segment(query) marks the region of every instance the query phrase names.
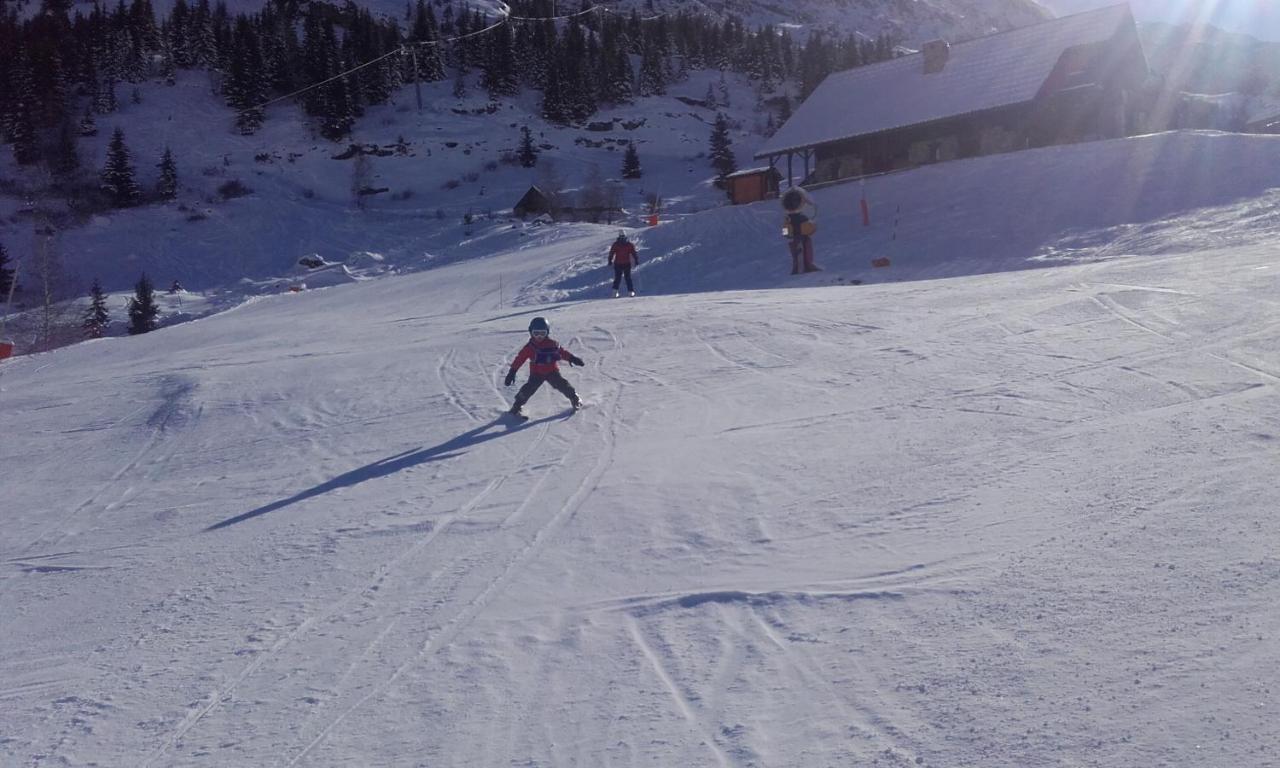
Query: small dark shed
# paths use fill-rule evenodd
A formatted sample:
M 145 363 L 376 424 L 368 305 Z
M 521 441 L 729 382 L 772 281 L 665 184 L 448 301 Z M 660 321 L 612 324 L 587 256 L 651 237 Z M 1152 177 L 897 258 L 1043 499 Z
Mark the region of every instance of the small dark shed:
M 513 213 L 522 219 L 529 215 L 547 214 L 552 212 L 552 202 L 548 196 L 535 185 L 530 187 L 513 208 Z
M 778 197 L 781 174 L 774 166 L 765 166 L 736 172 L 725 177 L 728 185 L 728 193 L 732 203 L 737 205 Z

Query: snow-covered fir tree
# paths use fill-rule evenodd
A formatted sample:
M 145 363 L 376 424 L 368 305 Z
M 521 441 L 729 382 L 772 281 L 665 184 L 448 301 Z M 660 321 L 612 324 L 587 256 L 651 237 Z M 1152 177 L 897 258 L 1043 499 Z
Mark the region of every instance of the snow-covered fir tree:
M 224 90 L 227 103 L 236 112 L 235 125 L 240 133 L 246 135 L 254 133 L 261 125 L 264 119 L 264 113 L 259 105 L 264 101 L 266 91 L 263 57 L 257 34 L 247 18 L 242 17 L 237 21 L 232 48 L 231 67 Z
M 102 189 L 108 194 L 114 204 L 121 207 L 133 205 L 140 200 L 140 189 L 135 178 L 135 172 L 128 149 L 125 143 L 123 129 L 116 128 L 109 143 L 106 164 L 101 174 Z
M 177 167 L 170 148 L 166 147 L 160 161 L 157 165 L 159 175 L 156 187 L 156 196 L 162 200 L 172 200 L 177 197 L 178 185 L 178 178 Z
M 78 131 L 73 125 L 71 116 L 64 116 L 60 122 L 56 141 L 51 149 L 48 161 L 49 167 L 54 173 L 65 176 L 73 173 L 80 168 L 81 163 L 77 146 Z
M 149 332 L 156 328 L 159 309 L 155 299 L 154 288 L 151 282 L 144 273 L 136 285 L 134 295 L 130 300 L 128 308 L 129 323 L 128 332 L 132 335 L 137 335 Z
M 521 141 L 517 156 L 522 167 L 530 168 L 535 166 L 537 162 L 538 152 L 537 148 L 533 141 L 530 129 L 526 126 L 522 126 L 521 131 Z
M 729 134 L 729 122 L 724 113 L 717 113 L 710 138 L 709 156 L 711 166 L 717 171 L 716 186 L 723 189 L 726 185 L 725 177 L 737 170 L 736 162 L 733 151 Z
M 504 24 L 484 35 L 486 43 L 483 65 L 484 74 L 482 79 L 483 85 L 493 100 L 515 95 L 519 89 L 511 25 Z
M 81 326 L 87 338 L 100 338 L 104 336 L 110 321 L 110 317 L 107 305 L 107 300 L 99 280 L 95 278 L 91 288 L 90 297 L 90 304 L 84 313 Z
M 621 172 L 622 177 L 628 179 L 637 179 L 642 177 L 642 171 L 638 151 L 634 142 L 630 142 L 625 150 Z
M 4 245 L 0 242 L 0 300 L 7 301 L 15 275 L 15 267 L 10 266 L 10 257 Z
M 642 53 L 639 78 L 639 95 L 644 96 L 663 95 L 666 91 L 667 82 L 665 60 L 656 46 L 647 46 Z
M 23 51 L 19 50 L 17 56 L 17 66 L 13 76 L 13 105 L 10 109 L 10 120 L 9 133 L 15 161 L 21 165 L 33 164 L 38 161 L 40 156 L 37 138 L 37 97 L 33 75 L 27 58 Z
M 87 109 L 79 124 L 79 132 L 82 137 L 89 137 L 97 135 L 98 131 L 96 122 L 91 111 Z
M 104 77 L 95 82 L 93 102 L 95 111 L 99 114 L 109 114 L 115 112 L 118 108 L 118 101 L 116 95 L 116 82 L 114 78 Z

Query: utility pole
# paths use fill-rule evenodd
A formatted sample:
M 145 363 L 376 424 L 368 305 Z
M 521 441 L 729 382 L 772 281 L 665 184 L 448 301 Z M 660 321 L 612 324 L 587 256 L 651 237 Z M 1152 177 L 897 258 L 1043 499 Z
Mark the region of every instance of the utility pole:
M 422 111 L 422 97 L 421 93 L 417 54 L 417 48 L 415 44 L 410 50 L 413 64 L 413 73 L 418 113 Z

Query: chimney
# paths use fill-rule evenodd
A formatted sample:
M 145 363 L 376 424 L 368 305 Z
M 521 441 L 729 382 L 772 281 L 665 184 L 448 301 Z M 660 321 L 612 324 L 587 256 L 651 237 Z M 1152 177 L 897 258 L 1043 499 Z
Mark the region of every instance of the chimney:
M 934 74 L 942 71 L 947 63 L 949 58 L 950 44 L 945 40 L 935 40 L 924 43 L 922 48 L 924 67 L 924 74 Z

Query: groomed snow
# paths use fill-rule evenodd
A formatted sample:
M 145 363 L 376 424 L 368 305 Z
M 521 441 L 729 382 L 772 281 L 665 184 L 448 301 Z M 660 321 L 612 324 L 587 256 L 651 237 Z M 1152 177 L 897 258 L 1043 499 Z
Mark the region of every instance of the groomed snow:
M 859 238 L 887 237 L 888 224 L 824 219 L 817 246 L 830 271 L 794 280 L 784 275 L 778 241 L 734 222 L 773 221 L 772 207 L 709 211 L 641 233 L 640 298 L 604 300 L 603 252 L 615 231 L 584 225 L 495 239 L 491 255 L 407 276 L 255 299 L 231 311 L 138 337 L 107 339 L 0 363 L 0 764 L 26 766 L 1037 766 L 1272 766 L 1280 764 L 1280 565 L 1274 519 L 1280 422 L 1280 268 L 1261 170 L 1182 208 L 1159 182 L 1112 218 L 1113 177 L 1099 169 L 1092 189 L 1075 187 L 1076 213 L 1030 214 L 1029 191 L 1056 189 L 1041 174 L 1049 154 L 1029 153 L 922 170 L 876 181 L 881 195 L 928 204 L 1000 161 L 1011 219 L 984 236 L 986 224 L 961 215 L 922 226 L 879 285 L 823 285 L 866 263 Z M 565 370 L 589 404 L 573 416 L 554 391 L 538 392 L 523 427 L 504 422 L 502 375 L 535 314 L 588 366 Z M 1148 148 L 1176 154 L 1177 141 L 1217 142 L 1221 167 L 1256 167 L 1267 145 L 1206 135 L 1094 146 L 1099 156 L 1145 168 Z M 701 292 L 664 296 L 680 268 L 677 239 L 712 260 L 747 254 L 718 290 L 693 259 L 682 272 Z M 1003 233 L 1015 239 L 973 274 L 942 280 L 948 251 Z M 849 185 L 816 192 L 824 217 L 856 198 Z

